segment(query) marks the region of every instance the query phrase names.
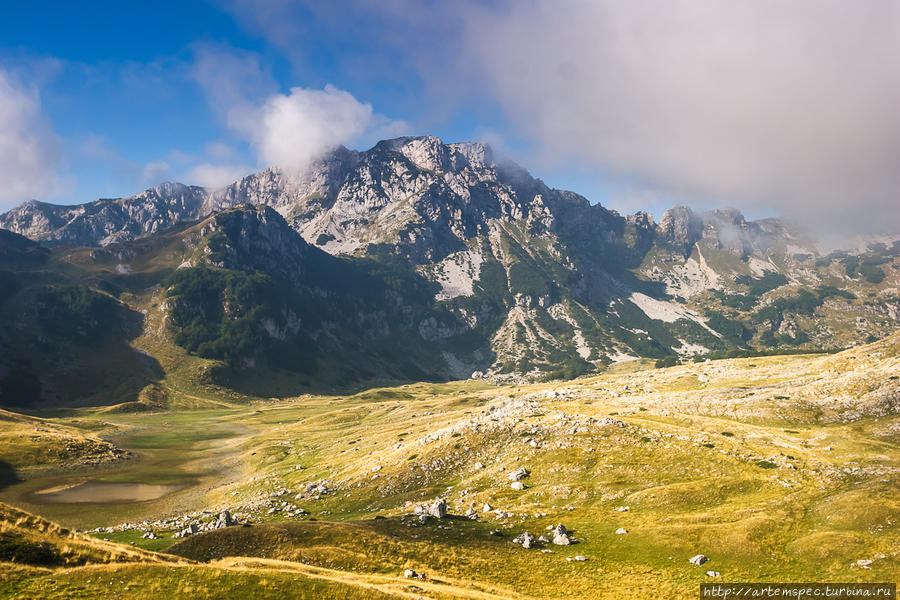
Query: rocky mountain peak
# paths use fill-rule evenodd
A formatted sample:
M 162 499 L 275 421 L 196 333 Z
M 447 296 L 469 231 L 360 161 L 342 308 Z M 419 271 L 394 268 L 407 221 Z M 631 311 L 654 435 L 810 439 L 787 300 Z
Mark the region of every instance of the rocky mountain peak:
M 469 142 L 446 144 L 440 139 L 434 136 L 420 136 L 418 137 L 401 137 L 380 142 L 376 148 L 381 147 L 397 152 L 405 157 L 418 169 L 440 173 L 450 171 L 459 171 L 468 166 L 475 170 L 493 170 L 494 164 L 493 154 L 489 146 L 480 142 Z
M 663 215 L 657 228 L 658 237 L 667 244 L 673 247 L 686 256 L 689 255 L 695 243 L 702 238 L 704 226 L 703 220 L 688 207 L 679 205 L 667 210 Z

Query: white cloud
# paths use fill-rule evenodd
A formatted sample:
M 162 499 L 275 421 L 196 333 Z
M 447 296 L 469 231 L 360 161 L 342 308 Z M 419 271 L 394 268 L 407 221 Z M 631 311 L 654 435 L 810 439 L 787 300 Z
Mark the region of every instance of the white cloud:
M 302 169 L 323 152 L 341 144 L 351 144 L 363 136 L 370 129 L 390 126 L 390 121 L 373 113 L 372 105 L 359 101 L 349 92 L 328 85 L 322 90 L 293 87 L 288 95 L 276 94 L 268 98 L 262 106 L 248 110 L 232 111 L 229 116 L 229 126 L 246 136 L 256 149 L 263 164 L 274 165 L 289 169 Z
M 42 198 L 54 192 L 59 184 L 57 172 L 57 143 L 54 135 L 42 120 L 40 100 L 36 91 L 21 85 L 7 72 L 0 67 L 0 206 L 10 206 L 34 198 Z
M 141 171 L 140 182 L 141 186 L 154 186 L 159 184 L 172 178 L 172 168 L 170 164 L 164 161 L 153 161 L 144 165 Z
M 253 167 L 242 165 L 222 165 L 205 163 L 197 165 L 190 170 L 186 177 L 187 182 L 192 185 L 198 185 L 213 189 L 218 189 L 233 183 L 254 171 Z
M 321 89 L 294 87 L 286 94 L 277 92 L 273 77 L 260 65 L 259 57 L 251 53 L 215 46 L 195 46 L 194 79 L 205 92 L 211 105 L 234 133 L 250 144 L 257 156 L 258 165 L 262 167 L 275 165 L 286 169 L 303 169 L 314 158 L 341 144 L 349 145 L 378 136 L 389 137 L 408 132 L 407 124 L 375 113 L 372 106 L 355 98 L 350 92 L 328 85 Z M 211 146 L 207 152 L 227 161 L 226 147 Z
M 236 149 L 230 145 L 220 141 L 207 143 L 205 148 L 206 154 L 218 160 L 227 160 L 234 159 L 238 154 Z

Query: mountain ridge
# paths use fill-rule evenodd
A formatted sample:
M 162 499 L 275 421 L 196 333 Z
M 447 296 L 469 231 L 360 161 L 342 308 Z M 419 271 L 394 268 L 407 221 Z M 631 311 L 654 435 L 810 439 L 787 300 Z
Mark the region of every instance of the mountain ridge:
M 129 310 L 146 311 L 149 302 L 167 308 L 165 324 L 172 330 L 176 304 L 169 296 L 178 282 L 196 291 L 209 284 L 219 296 L 194 295 L 185 317 L 196 335 L 173 334 L 188 350 L 239 370 L 255 367 L 263 357 L 293 356 L 298 364 L 281 364 L 298 372 L 319 371 L 350 380 L 371 377 L 465 378 L 570 377 L 628 359 L 689 360 L 735 352 L 818 351 L 862 343 L 894 331 L 900 308 L 900 243 L 873 245 L 864 251 L 821 254 L 807 237 L 777 219 L 748 220 L 736 208 L 697 212 L 685 206 L 672 207 L 657 222 L 646 211 L 623 216 L 575 193 L 550 188 L 516 164 L 497 161 L 487 144 L 448 144 L 427 136 L 382 141 L 363 153 L 339 147 L 300 173 L 269 168 L 216 191 L 168 183 L 127 198 L 64 208 L 32 201 L 0 217 L 0 225 L 38 239 L 54 253 L 54 265 L 73 262 L 98 275 L 98 291 L 130 279 L 141 283 L 124 302 Z M 370 373 L 348 373 L 341 354 L 375 366 Z M 254 298 L 243 313 L 228 295 L 244 291 Z M 412 362 L 395 353 L 391 344 L 414 349 Z M 241 352 L 227 350 L 228 340 L 239 331 Z M 371 340 L 359 336 L 366 328 L 377 333 Z M 287 350 L 291 344 L 306 351 L 296 356 Z M 203 320 L 189 316 L 205 305 Z M 392 371 L 391 361 L 408 365 Z

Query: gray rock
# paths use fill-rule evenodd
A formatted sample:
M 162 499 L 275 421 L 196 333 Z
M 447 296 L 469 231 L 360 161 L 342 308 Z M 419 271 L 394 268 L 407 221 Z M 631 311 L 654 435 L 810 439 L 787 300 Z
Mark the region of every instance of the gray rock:
M 219 529 L 227 527 L 234 526 L 240 524 L 235 520 L 233 519 L 231 513 L 227 510 L 223 510 L 218 516 L 216 520 L 212 525 L 211 529 Z
M 437 499 L 426 507 L 426 513 L 429 515 L 439 519 L 445 518 L 447 514 L 447 504 L 444 498 Z
M 699 566 L 707 562 L 709 560 L 705 555 L 699 554 L 690 558 L 689 561 L 691 564 Z
M 512 540 L 517 544 L 521 544 L 523 548 L 527 549 L 531 549 L 534 545 L 537 540 L 534 536 L 527 532 L 524 532 Z
M 509 480 L 513 482 L 519 481 L 529 476 L 530 472 L 524 467 L 522 467 L 512 472 L 508 475 Z
M 564 525 L 560 523 L 551 532 L 553 536 L 552 540 L 553 544 L 558 545 L 571 545 L 571 540 L 568 534 L 568 531 Z

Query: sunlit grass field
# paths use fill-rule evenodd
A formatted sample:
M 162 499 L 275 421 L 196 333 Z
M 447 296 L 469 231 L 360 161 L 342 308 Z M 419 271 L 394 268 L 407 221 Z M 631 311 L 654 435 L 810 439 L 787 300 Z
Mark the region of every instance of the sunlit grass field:
M 228 509 L 252 515 L 253 526 L 221 529 L 177 540 L 171 530 L 158 530 L 159 539 L 142 539 L 140 529 L 91 534 L 122 547 L 169 553 L 156 564 L 121 564 L 91 557 L 83 565 L 9 566 L 0 582 L 0 597 L 380 598 L 385 597 L 602 598 L 695 597 L 700 583 L 716 581 L 897 581 L 900 570 L 900 461 L 896 338 L 833 356 L 756 357 L 656 369 L 633 365 L 575 381 L 497 387 L 476 381 L 377 388 L 350 395 L 312 395 L 284 399 L 217 398 L 215 390 L 190 389 L 200 407 L 134 413 L 85 408 L 40 418 L 4 414 L 0 424 L 0 453 L 13 476 L 0 493 L 1 500 L 70 527 L 92 529 L 206 509 Z M 85 480 L 183 484 L 183 489 L 148 503 L 43 504 L 33 493 L 55 484 Z M 575 544 L 525 549 L 510 540 L 524 531 L 539 535 L 560 521 L 571 531 Z M 65 446 L 90 452 L 93 446 L 70 443 L 87 439 L 129 452 L 127 457 L 83 467 Z M 446 497 L 450 518 L 421 521 L 411 515 L 415 504 Z M 507 474 L 522 466 L 530 471 L 523 490 L 512 489 Z M 326 481 L 333 492 L 305 494 L 306 484 Z M 306 514 L 284 517 L 283 501 L 302 508 Z M 406 568 L 426 573 L 426 580 L 403 579 Z M 698 553 L 710 558 L 702 567 L 687 562 Z M 4 529 L 5 540 L 23 534 Z M 63 456 L 50 452 L 54 439 Z M 173 379 L 173 395 L 184 393 Z M 486 503 L 502 514 L 483 510 Z

